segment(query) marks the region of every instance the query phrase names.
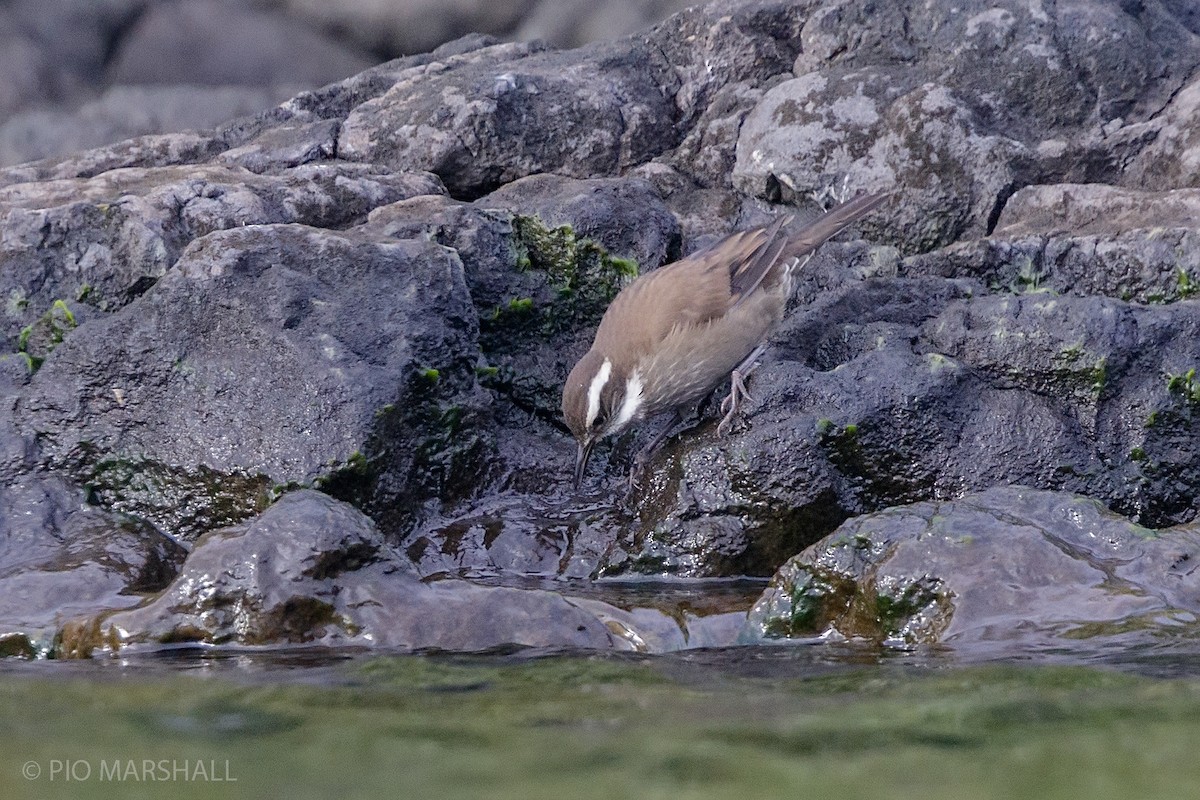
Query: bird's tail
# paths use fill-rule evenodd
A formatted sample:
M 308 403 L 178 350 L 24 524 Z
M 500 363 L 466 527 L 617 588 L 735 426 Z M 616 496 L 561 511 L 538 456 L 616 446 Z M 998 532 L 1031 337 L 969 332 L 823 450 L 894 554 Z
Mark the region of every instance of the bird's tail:
M 786 240 L 786 244 L 783 248 L 781 258 L 787 260 L 803 257 L 879 206 L 891 195 L 887 192 L 875 192 L 861 195 L 837 206 L 825 213 L 802 224 L 797 225 L 793 223 L 782 230 L 780 236 Z
M 814 251 L 823 243 L 874 209 L 887 199 L 889 193 L 872 193 L 862 195 L 840 205 L 821 215 L 802 224 L 796 224 L 793 217 L 781 218 L 768 228 L 760 230 L 765 236 L 755 249 L 750 259 L 739 264 L 731 280 L 732 295 L 737 298 L 733 305 L 737 306 L 753 293 L 772 274 L 787 284 L 789 293 L 795 262 Z M 783 266 L 784 272 L 777 270 L 777 265 Z

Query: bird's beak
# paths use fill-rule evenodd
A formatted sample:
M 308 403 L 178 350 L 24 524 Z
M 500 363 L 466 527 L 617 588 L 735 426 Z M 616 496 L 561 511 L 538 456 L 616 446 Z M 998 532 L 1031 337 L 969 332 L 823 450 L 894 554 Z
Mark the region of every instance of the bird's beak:
M 579 444 L 575 466 L 574 481 L 576 491 L 580 488 L 590 453 L 595 443 L 595 439 L 590 439 Z

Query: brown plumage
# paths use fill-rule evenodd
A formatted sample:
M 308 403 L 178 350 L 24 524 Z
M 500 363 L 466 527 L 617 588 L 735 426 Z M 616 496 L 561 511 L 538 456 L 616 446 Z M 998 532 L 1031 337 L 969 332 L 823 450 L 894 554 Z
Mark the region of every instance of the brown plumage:
M 784 314 L 797 261 L 882 203 L 886 195 L 870 194 L 853 199 L 808 222 L 796 225 L 790 216 L 764 227 L 732 234 L 704 250 L 639 277 L 617 295 L 605 313 L 591 348 L 571 371 L 563 390 L 563 417 L 579 442 L 575 481 L 580 482 L 593 443 L 638 421 L 667 411 L 677 412 L 706 396 L 729 376 L 733 378 L 728 412 L 719 429 L 727 428 L 745 391 L 741 375 L 760 354 L 760 347 Z M 664 437 L 660 436 L 646 448 L 639 460 L 649 455 Z

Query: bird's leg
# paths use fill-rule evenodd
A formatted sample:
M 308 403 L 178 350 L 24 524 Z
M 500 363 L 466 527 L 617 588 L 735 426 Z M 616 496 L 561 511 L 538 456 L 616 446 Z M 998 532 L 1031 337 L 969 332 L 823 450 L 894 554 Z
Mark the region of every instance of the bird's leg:
M 638 451 L 633 460 L 629 477 L 628 488 L 631 494 L 636 488 L 641 475 L 648 466 L 651 458 L 656 450 L 663 444 L 677 424 L 682 420 L 682 416 L 677 408 L 672 414 L 666 425 L 660 430 L 650 442 Z
M 718 426 L 717 432 L 721 437 L 727 433 L 743 401 L 751 399 L 744 382 L 758 366 L 757 361 L 765 351 L 765 345 L 759 345 L 732 371 L 730 393 L 722 402 L 720 409 L 725 415 Z

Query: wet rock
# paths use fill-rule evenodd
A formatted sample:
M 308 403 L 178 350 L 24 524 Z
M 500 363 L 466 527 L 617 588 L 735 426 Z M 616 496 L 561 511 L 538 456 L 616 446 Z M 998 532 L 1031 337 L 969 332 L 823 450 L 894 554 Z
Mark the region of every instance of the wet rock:
M 1196 512 L 1197 316 L 1191 291 L 1194 197 L 1164 188 L 1189 181 L 1192 72 L 1200 57 L 1191 17 L 1177 2 L 1082 2 L 1042 9 L 1014 3 L 901 4 L 721 0 L 632 38 L 568 52 L 474 36 L 364 71 L 208 133 L 155 136 L 0 171 L 0 290 L 10 357 L 0 360 L 0 479 L 11 484 L 40 469 L 88 486 L 103 509 L 134 514 L 186 539 L 256 518 L 284 490 L 313 486 L 359 507 L 422 576 L 587 577 L 631 573 L 764 576 L 852 516 L 1014 483 L 1086 494 L 1149 527 L 1191 521 Z M 717 439 L 711 414 L 660 452 L 638 493 L 623 495 L 634 435 L 599 448 L 582 493 L 569 487 L 573 444 L 557 416 L 562 375 L 587 344 L 607 301 L 634 274 L 739 229 L 863 188 L 895 187 L 894 202 L 814 256 L 801 273 L 795 310 L 775 336 L 732 436 Z M 632 608 L 604 612 L 606 631 L 633 630 L 653 649 L 680 636 Z M 311 602 L 299 610 L 332 625 Z
M 1110 636 L 1114 643 L 1170 637 L 1196 622 L 1200 599 L 1194 576 L 1200 551 L 1200 530 L 1193 524 L 1152 532 L 1108 511 L 1094 499 L 1006 486 L 944 502 L 924 502 L 853 519 L 784 565 L 750 614 L 742 634 L 742 642 L 838 636 L 904 644 L 933 643 L 962 646 L 985 641 L 1040 644 Z
M 651 480 L 638 498 L 639 520 L 627 527 L 602 571 L 666 571 L 687 574 L 765 574 L 787 553 L 813 543 L 850 515 L 1011 482 L 1088 494 L 1147 525 L 1162 526 L 1192 520 L 1196 510 L 1188 489 L 1200 476 L 1200 463 L 1186 440 L 1195 435 L 1197 340 L 1200 312 L 1193 303 L 1145 307 L 1102 298 L 1044 294 L 990 295 L 968 282 L 879 278 L 822 292 L 813 306 L 796 310 L 780 332 L 769 360 L 754 375 L 742 428 L 728 439 L 717 439 L 710 420 L 662 452 Z
M 596 614 L 553 592 L 475 586 L 458 580 L 423 584 L 403 559 L 391 551 L 369 518 L 347 505 L 316 492 L 302 491 L 286 495 L 253 522 L 207 534 L 199 541 L 176 581 L 158 598 L 141 608 L 108 616 L 77 628 L 75 636 L 64 637 L 64 647 L 80 655 L 99 647 L 190 642 L 251 645 L 301 643 L 401 648 L 483 649 L 500 645 L 615 647 L 618 643 Z
M 536 216 L 548 230 L 568 225 L 577 237 L 592 239 L 614 256 L 634 260 L 644 273 L 678 256 L 679 226 L 652 185 L 638 179 L 605 179 L 577 180 L 555 175 L 536 175 L 514 181 L 475 202 L 483 208 L 502 208 L 523 216 Z
M 69 470 L 93 487 L 104 505 L 142 515 L 184 539 L 262 510 L 274 486 L 322 480 L 325 488 L 378 511 L 402 503 L 391 517 L 397 526 L 417 509 L 414 504 L 472 480 L 487 444 L 473 422 L 481 403 L 474 372 L 476 320 L 455 253 L 428 242 L 366 243 L 318 228 L 255 225 L 212 234 L 195 242 L 151 290 L 119 312 L 75 329 L 34 376 L 17 414 L 19 427 L 37 433 L 45 465 Z
M 431 238 L 459 253 L 479 320 L 481 361 L 477 371 L 481 383 L 493 394 L 495 423 L 508 431 L 497 442 L 496 458 L 490 469 L 492 485 L 524 492 L 560 482 L 560 387 L 575 359 L 587 349 L 595 325 L 612 298 L 640 269 L 650 269 L 670 259 L 679 239 L 677 225 L 650 184 L 634 179 L 575 180 L 558 176 L 540 175 L 522 179 L 471 204 L 444 197 L 419 197 L 377 209 L 359 232 L 401 238 Z M 491 499 L 463 511 L 448 526 L 473 526 L 475 517 L 491 517 Z M 530 572 L 541 572 L 541 567 L 529 563 Z
M 30 477 L 0 489 L 0 643 L 0 655 L 36 656 L 48 653 L 60 628 L 72 618 L 100 610 L 131 608 L 144 601 L 146 594 L 162 590 L 174 577 L 186 551 L 143 521 L 86 504 L 84 493 L 58 477 Z

